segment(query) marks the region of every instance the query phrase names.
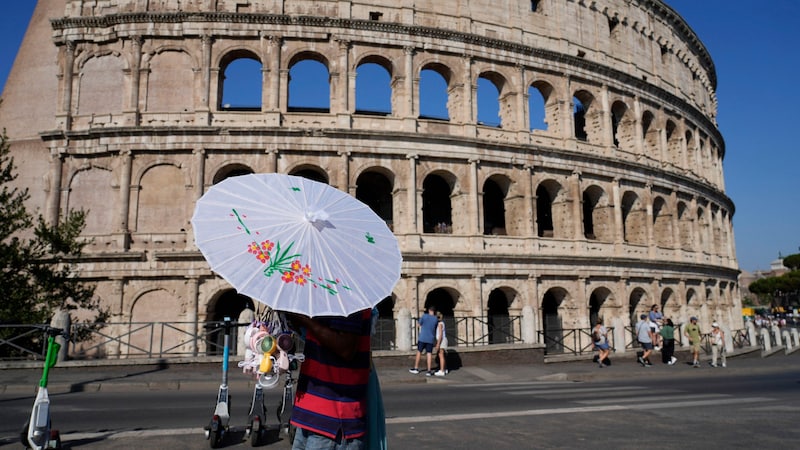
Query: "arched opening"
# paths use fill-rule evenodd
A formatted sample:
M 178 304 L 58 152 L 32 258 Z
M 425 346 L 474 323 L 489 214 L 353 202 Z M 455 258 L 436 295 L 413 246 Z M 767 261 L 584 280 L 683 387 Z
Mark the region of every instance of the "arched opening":
M 302 177 L 310 180 L 319 182 L 325 184 L 329 184 L 329 180 L 325 173 L 320 170 L 316 168 L 299 168 L 291 172 L 290 175 Z
M 383 65 L 373 62 L 366 62 L 356 67 L 356 86 L 355 90 L 356 102 L 355 114 L 364 114 L 388 116 L 392 113 L 392 99 L 391 76 L 390 72 Z
M 484 183 L 483 192 L 483 212 L 484 234 L 489 235 L 506 235 L 505 204 L 505 200 L 506 192 L 493 179 L 489 179 Z
M 393 212 L 392 183 L 388 178 L 379 172 L 372 171 L 368 171 L 361 174 L 357 179 L 356 198 L 368 206 L 392 228 L 393 220 Z
M 376 307 L 378 312 L 378 318 L 375 324 L 374 333 L 371 340 L 371 346 L 372 350 L 392 350 L 396 348 L 396 339 L 394 315 L 394 297 L 388 296 L 378 303 Z
M 671 248 L 673 239 L 672 226 L 672 218 L 667 209 L 666 201 L 661 196 L 656 196 L 653 202 L 653 234 L 657 245 L 664 248 Z
M 647 314 L 649 311 L 646 293 L 642 288 L 635 288 L 631 293 L 629 299 L 629 317 L 632 343 L 637 343 L 638 341 L 636 334 L 635 326 L 638 321 L 641 314 Z
M 328 68 L 324 63 L 314 59 L 301 59 L 316 56 L 311 54 L 302 56 L 290 67 L 288 85 L 288 99 L 287 103 L 289 112 L 330 112 L 330 84 Z
M 249 174 L 253 174 L 254 172 L 250 167 L 240 164 L 232 164 L 222 168 L 214 175 L 212 183 L 216 185 L 220 182 L 228 178 Z
M 545 340 L 546 354 L 563 353 L 564 349 L 562 319 L 560 315 L 559 309 L 566 296 L 566 291 L 560 288 L 554 288 L 547 291 L 544 295 L 542 302 L 542 328 Z
M 591 293 L 589 303 L 589 326 L 592 327 L 596 324 L 599 318 L 604 318 L 603 307 L 607 302 L 611 296 L 611 292 L 606 288 L 602 287 L 596 289 Z M 609 324 L 606 324 L 607 327 Z
M 493 127 L 502 127 L 502 122 L 500 114 L 500 92 L 501 86 L 498 86 L 496 78 L 490 75 L 481 75 L 477 81 L 477 98 L 478 112 L 477 114 L 478 124 Z
M 529 86 L 528 91 L 529 128 L 531 131 L 536 130 L 547 130 L 548 128 L 546 105 L 547 97 L 553 89 L 543 83 Z
M 630 244 L 646 245 L 647 241 L 646 211 L 642 206 L 638 196 L 634 191 L 626 191 L 623 196 L 621 204 L 623 232 L 623 240 Z
M 541 184 L 537 187 L 536 194 L 537 213 L 536 220 L 538 237 L 554 237 L 554 231 L 552 207 L 554 198 L 544 184 Z
M 239 294 L 233 289 L 229 289 L 220 294 L 207 305 L 206 316 L 205 329 L 207 336 L 206 340 L 209 344 L 206 350 L 206 355 L 222 355 L 224 348 L 224 329 L 221 324 L 225 318 L 230 318 L 231 322 L 236 322 L 241 312 L 247 309 L 255 310 L 253 300 L 246 296 Z M 232 355 L 237 347 L 235 328 L 230 331 L 229 348 L 233 350 Z
M 220 100 L 218 106 L 220 110 L 260 111 L 262 103 L 262 64 L 256 57 L 248 52 L 229 54 L 229 60 L 223 63 L 222 72 L 220 79 Z
M 448 82 L 447 77 L 443 74 L 449 74 L 449 69 L 440 65 L 429 65 L 420 71 L 419 92 L 419 118 L 424 119 L 449 120 L 448 101 Z
M 432 174 L 427 176 L 423 182 L 422 202 L 423 224 L 423 233 L 444 233 L 448 234 L 452 233 L 452 219 L 451 200 L 450 196 L 451 192 L 451 186 L 443 177 L 435 174 Z
M 489 344 L 508 343 L 513 342 L 513 333 L 509 313 L 509 300 L 504 292 L 500 289 L 495 289 L 491 291 L 488 300 L 488 308 L 487 312 L 488 318 L 488 336 Z
M 573 97 L 573 113 L 574 135 L 575 138 L 580 141 L 588 141 L 588 135 L 586 129 L 586 123 L 587 105 L 577 97 Z
M 458 333 L 454 316 L 454 309 L 456 304 L 456 300 L 449 290 L 444 288 L 436 288 L 428 293 L 424 305 L 424 309 L 421 313 L 432 305 L 437 312 L 441 312 L 444 317 L 445 327 L 449 347 L 458 346 Z

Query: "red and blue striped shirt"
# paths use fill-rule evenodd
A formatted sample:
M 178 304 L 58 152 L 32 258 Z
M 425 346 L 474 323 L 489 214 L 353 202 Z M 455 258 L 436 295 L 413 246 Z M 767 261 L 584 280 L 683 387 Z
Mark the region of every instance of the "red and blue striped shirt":
M 357 438 L 366 434 L 366 407 L 370 360 L 371 310 L 365 310 L 346 317 L 332 317 L 314 318 L 320 323 L 334 330 L 352 333 L 358 335 L 356 355 L 352 360 L 346 360 L 326 349 L 314 334 L 307 330 L 304 349 L 305 359 L 301 366 L 291 421 L 293 425 L 333 439 L 340 435 L 345 439 Z

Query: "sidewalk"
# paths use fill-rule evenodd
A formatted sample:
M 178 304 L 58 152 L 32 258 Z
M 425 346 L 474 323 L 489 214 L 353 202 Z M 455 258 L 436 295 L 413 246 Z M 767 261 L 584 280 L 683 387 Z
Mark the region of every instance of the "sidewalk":
M 678 353 L 679 363 L 673 366 L 662 364 L 658 355 L 652 358 L 653 367 L 643 367 L 636 363 L 632 354 L 623 356 L 611 355 L 612 366 L 601 368 L 585 356 L 577 360 L 543 363 L 490 362 L 453 368 L 446 377 L 426 376 L 423 370 L 420 374 L 411 374 L 408 370 L 413 364 L 413 357 L 409 357 L 407 366 L 385 365 L 377 361 L 376 366 L 382 386 L 410 383 L 458 383 L 552 381 L 585 381 L 643 376 L 647 377 L 697 375 L 697 370 L 687 366 L 688 354 Z M 141 361 L 137 364 L 104 365 L 99 362 L 71 362 L 56 366 L 50 371 L 48 390 L 52 393 L 74 392 L 201 389 L 213 391 L 220 385 L 221 367 L 219 362 L 193 362 L 189 360 L 173 361 Z M 41 374 L 41 363 L 12 368 L 0 368 L 0 394 L 34 394 Z M 789 357 L 780 354 L 764 359 L 756 349 L 729 354 L 728 369 L 712 369 L 706 362 L 709 357 L 702 358 L 704 362 L 700 369 L 717 373 L 722 370 L 758 370 L 775 364 L 763 364 L 768 360 L 777 362 Z M 244 375 L 232 359 L 229 371 L 229 385 L 234 386 L 252 386 L 252 376 Z

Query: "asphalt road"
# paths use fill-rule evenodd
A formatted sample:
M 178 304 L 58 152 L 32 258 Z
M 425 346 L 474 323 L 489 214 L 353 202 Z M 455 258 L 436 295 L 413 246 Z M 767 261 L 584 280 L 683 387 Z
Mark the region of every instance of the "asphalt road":
M 427 382 L 395 383 L 383 387 L 390 447 L 395 448 L 447 449 L 604 448 L 793 448 L 800 440 L 800 354 L 759 359 L 755 356 L 747 356 L 751 369 L 729 369 L 657 367 L 649 371 L 630 365 L 601 377 L 584 377 L 587 381 L 534 380 L 506 381 L 501 367 L 485 369 L 485 381 L 464 383 L 454 376 L 446 380 L 431 379 Z M 212 414 L 216 392 L 200 386 L 181 390 L 114 392 L 71 392 L 51 395 L 54 426 L 61 430 L 65 448 L 86 449 L 195 449 L 210 448 L 202 430 Z M 0 447 L 21 448 L 17 440 L 18 429 L 31 408 L 32 395 L 0 395 Z M 251 394 L 244 388 L 233 389 L 232 428 L 225 448 L 250 447 L 242 438 Z M 268 425 L 272 428 L 263 441 L 262 448 L 290 449 L 289 441 L 277 432 L 274 411 L 280 390 L 267 390 Z M 491 381 L 493 373 L 499 381 Z

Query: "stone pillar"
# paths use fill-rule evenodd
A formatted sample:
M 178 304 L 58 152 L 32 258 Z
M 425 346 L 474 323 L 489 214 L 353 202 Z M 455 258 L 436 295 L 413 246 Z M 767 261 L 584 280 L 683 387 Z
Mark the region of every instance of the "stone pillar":
M 581 172 L 578 170 L 573 170 L 572 174 L 569 181 L 570 196 L 573 206 L 572 211 L 573 221 L 572 219 L 573 226 L 572 235 L 574 240 L 584 240 L 583 225 L 583 213 L 582 204 L 583 202 L 581 188 Z M 577 245 L 575 250 L 580 251 Z
M 419 115 L 418 90 L 418 78 L 415 80 L 415 70 L 413 60 L 415 51 L 414 47 L 407 46 L 403 48 L 404 60 L 404 71 L 403 90 L 405 91 L 403 97 L 405 101 L 402 106 L 402 111 L 392 112 L 404 118 L 414 118 Z M 394 93 L 395 97 L 401 93 Z
M 620 191 L 620 182 L 619 178 L 614 178 L 612 182 L 612 197 L 614 212 L 614 223 L 615 235 L 614 237 L 616 246 L 619 247 L 623 242 L 624 238 L 622 213 Z M 616 251 L 617 254 L 622 250 L 618 248 Z
M 520 64 L 516 64 L 516 71 L 519 80 L 515 84 L 519 93 L 516 97 L 516 105 L 515 130 L 530 132 L 529 107 L 528 97 L 529 99 L 528 87 L 525 81 L 525 67 Z
M 670 193 L 669 205 L 672 212 L 672 239 L 673 243 L 672 248 L 679 251 L 682 248 L 680 234 L 680 224 L 678 214 L 678 207 L 677 192 L 673 189 Z M 674 260 L 680 260 L 680 252 L 676 252 Z
M 652 190 L 652 183 L 648 182 L 646 185 L 644 193 L 644 198 L 646 217 L 646 241 L 648 248 L 650 258 L 655 258 L 656 244 L 654 237 L 653 211 Z M 661 211 L 662 215 L 667 212 Z
M 412 348 L 412 327 L 414 326 L 412 322 L 412 316 L 408 308 L 400 308 L 397 314 L 396 324 L 397 328 L 395 331 L 396 341 L 396 346 L 399 351 L 410 351 Z
M 115 278 L 111 277 L 112 287 L 112 292 L 116 297 L 117 304 L 115 310 L 112 311 L 112 316 L 115 316 L 117 320 L 114 321 L 120 324 L 111 326 L 110 334 L 114 336 L 122 336 L 125 331 L 124 318 L 125 314 L 124 309 L 124 294 L 125 278 Z M 120 358 L 122 350 L 122 343 L 118 340 L 113 340 L 108 346 L 107 352 L 108 356 L 113 357 Z
M 209 96 L 211 89 L 211 57 L 213 38 L 209 35 L 205 34 L 200 37 L 202 50 L 201 71 L 201 80 L 202 86 L 200 94 L 200 107 L 202 111 L 209 111 L 210 105 L 209 100 Z M 216 99 L 219 101 L 222 99 Z
M 262 84 L 265 88 L 262 91 L 262 111 L 269 112 L 276 112 L 280 111 L 280 97 L 287 97 L 288 91 L 281 92 L 281 79 L 280 75 L 281 63 L 281 52 L 282 38 L 279 36 L 271 36 L 264 36 L 266 43 L 266 67 L 262 68 L 263 77 Z M 289 88 L 285 84 L 284 87 Z
M 68 310 L 59 309 L 55 311 L 49 326 L 61 329 L 70 334 L 71 320 Z M 55 341 L 60 347 L 57 356 L 57 362 L 62 362 L 68 360 L 69 349 L 68 345 L 69 341 L 62 335 L 55 336 Z
M 525 305 L 521 311 L 521 335 L 522 339 L 525 344 L 531 344 L 536 342 L 535 319 L 534 309 L 529 305 Z
M 418 155 L 414 154 L 410 154 L 406 156 L 409 162 L 408 191 L 408 213 L 407 215 L 409 223 L 406 229 L 411 232 L 416 234 L 420 234 L 422 230 L 420 228 L 422 211 L 417 209 L 417 201 L 418 189 L 416 183 L 417 178 L 416 173 Z
M 473 81 L 472 66 L 472 60 L 471 56 L 465 55 L 462 60 L 463 64 L 463 96 L 462 109 L 458 116 L 462 119 L 461 123 L 467 123 L 473 125 L 477 124 L 476 112 L 473 106 L 475 96 L 477 92 L 477 81 Z
M 139 110 L 139 96 L 141 81 L 141 69 L 142 51 L 143 37 L 140 35 L 131 36 L 132 51 L 131 78 L 131 83 L 128 104 L 128 112 L 133 115 L 131 125 L 136 126 L 140 125 Z
M 470 190 L 469 195 L 470 199 L 469 204 L 469 215 L 474 219 L 470 221 L 468 229 L 469 234 L 474 235 L 480 235 L 481 233 L 482 218 L 483 218 L 481 200 L 482 196 L 479 192 L 478 183 L 478 165 L 481 162 L 477 159 L 473 158 L 468 160 L 470 166 L 470 170 L 469 174 L 470 178 Z
M 71 129 L 72 101 L 74 72 L 75 42 L 70 40 L 65 43 L 64 50 L 63 87 L 63 93 L 62 102 L 60 106 L 60 113 L 57 115 L 61 116 L 59 122 L 62 129 L 67 130 Z
M 760 329 L 762 341 L 762 347 L 763 353 L 767 354 L 771 352 L 772 346 L 770 334 L 769 330 L 765 327 Z
M 195 157 L 195 161 L 194 165 L 196 169 L 195 180 L 194 198 L 196 202 L 203 195 L 205 186 L 205 174 L 206 152 L 204 148 L 198 148 L 193 151 Z
M 747 321 L 745 324 L 747 335 L 748 333 L 748 339 L 752 347 L 753 346 L 757 344 L 757 335 L 756 331 L 755 326 L 752 321 Z
M 521 169 L 521 176 L 520 178 L 524 194 L 525 208 L 524 212 L 525 216 L 526 226 L 519 229 L 520 235 L 525 236 L 536 236 L 535 218 L 534 218 L 536 209 L 533 186 L 533 166 L 523 166 Z
M 47 208 L 46 219 L 49 224 L 57 224 L 59 220 L 59 215 L 61 200 L 61 187 L 63 175 L 63 153 L 57 149 L 51 149 L 50 156 L 50 173 L 49 194 Z
M 602 145 L 607 148 L 614 148 L 614 135 L 613 127 L 611 123 L 611 117 L 608 93 L 608 86 L 604 84 L 601 87 L 600 105 L 602 109 L 602 113 L 603 117 L 609 119 L 603 121 L 604 127 L 603 125 Z
M 119 206 L 117 211 L 119 223 L 117 233 L 121 234 L 122 242 L 120 247 L 126 249 L 129 247 L 130 237 L 129 217 L 132 168 L 132 154 L 130 150 L 124 150 L 120 152 L 119 157 L 121 160 L 121 167 L 120 198 Z
M 187 278 L 187 299 L 190 306 L 188 309 L 188 330 L 186 330 L 191 336 L 198 337 L 192 340 L 191 347 L 192 356 L 198 356 L 199 352 L 199 307 L 199 277 L 191 276 Z
M 638 158 L 644 155 L 644 139 L 642 127 L 642 118 L 641 105 L 640 100 L 638 96 L 634 96 L 633 100 L 634 124 L 634 128 L 635 150 Z
M 267 158 L 266 173 L 277 173 L 278 167 L 278 155 L 279 151 L 275 148 L 269 148 L 264 152 L 267 154 Z
M 349 194 L 355 194 L 351 191 L 349 158 L 351 153 L 346 151 L 342 151 L 338 153 L 340 157 L 341 165 L 341 169 L 339 173 L 338 189 Z

